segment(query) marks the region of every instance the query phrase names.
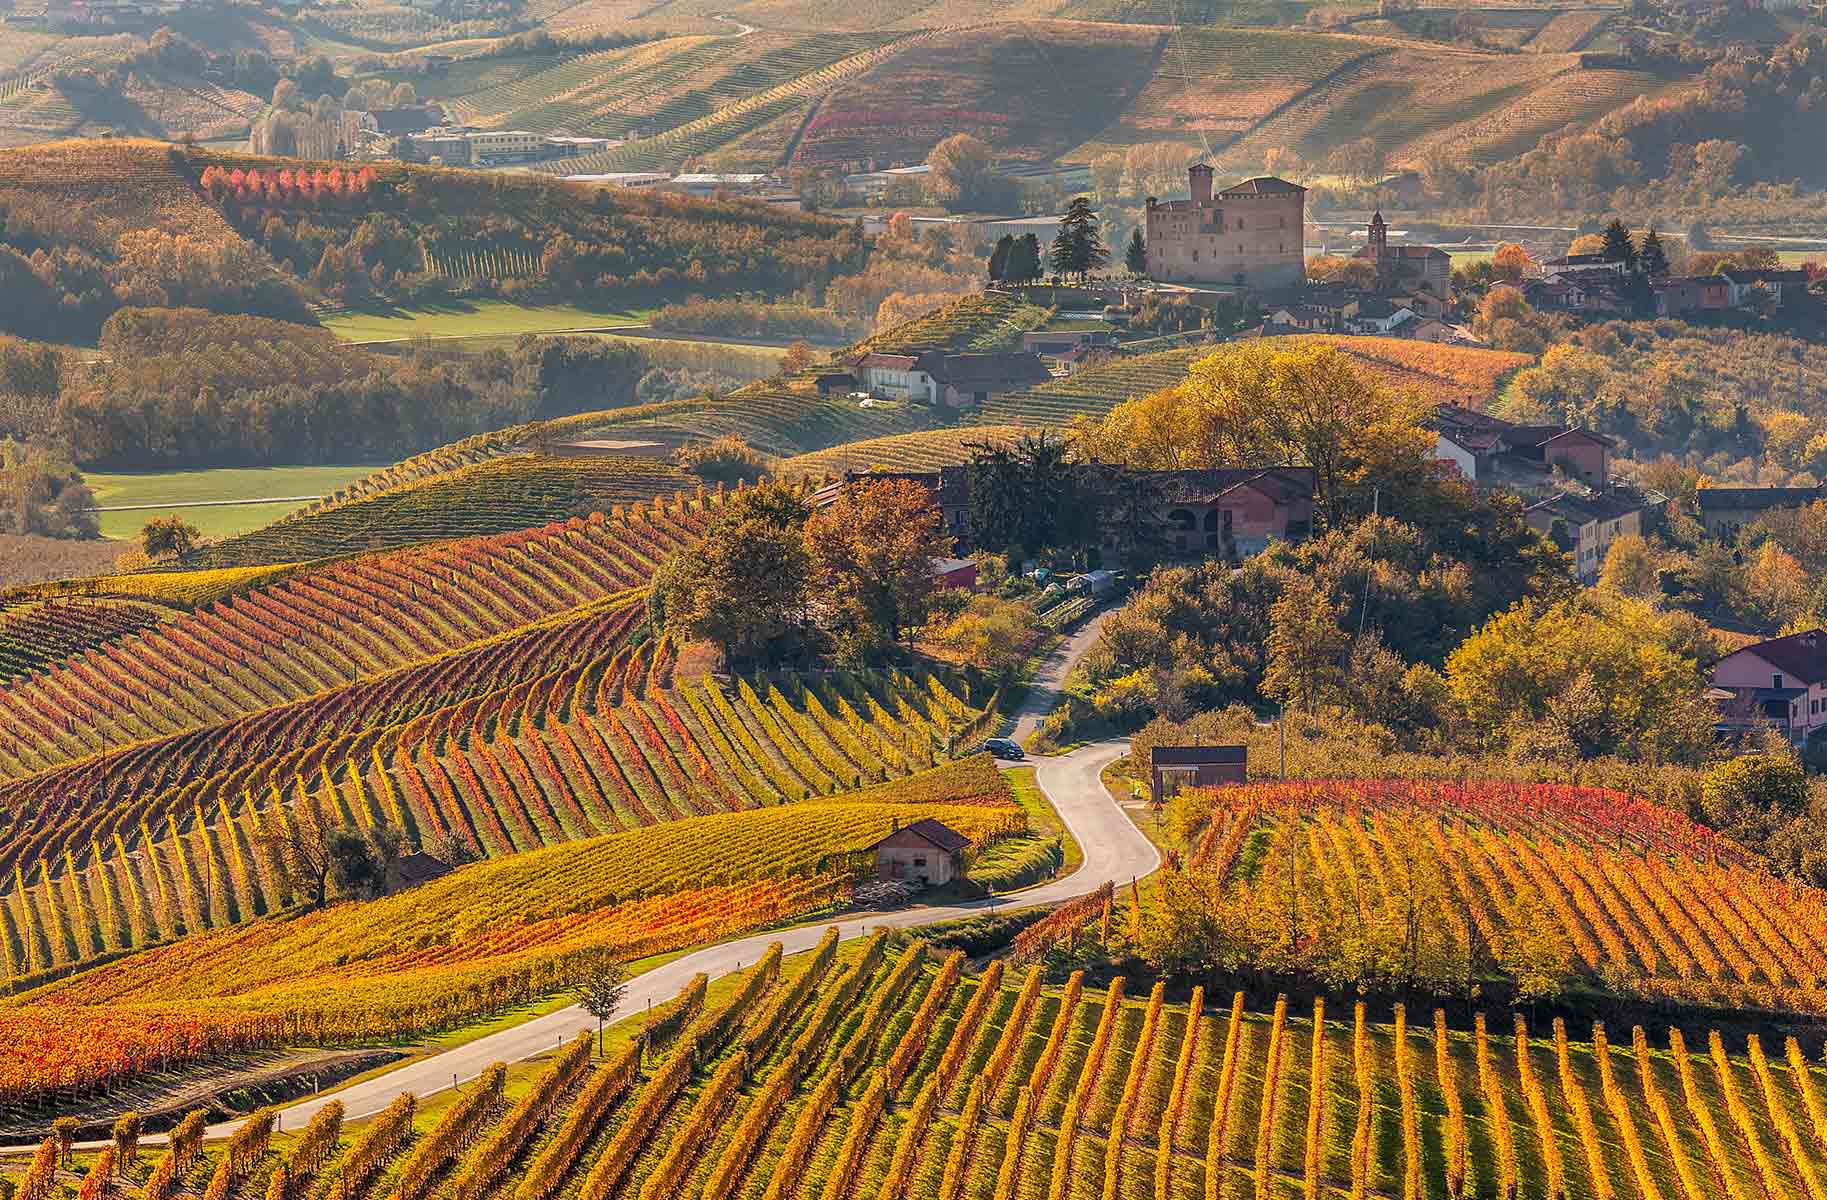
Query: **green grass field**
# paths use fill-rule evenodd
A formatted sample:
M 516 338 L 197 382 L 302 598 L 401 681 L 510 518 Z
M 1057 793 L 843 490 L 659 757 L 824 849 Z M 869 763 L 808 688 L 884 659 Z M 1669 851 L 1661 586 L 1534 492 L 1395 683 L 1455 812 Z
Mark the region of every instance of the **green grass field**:
M 95 495 L 96 506 L 104 508 L 125 505 L 186 505 L 213 502 L 324 495 L 374 470 L 373 465 L 340 465 L 116 473 L 86 472 L 83 479 Z M 176 513 L 210 537 L 233 536 L 268 524 L 303 505 L 297 502 L 141 509 L 97 514 L 103 537 L 133 539 L 148 520 Z
M 360 342 L 426 338 L 462 338 L 560 332 L 568 330 L 609 328 L 645 324 L 652 310 L 596 310 L 573 305 L 519 305 L 503 301 L 483 300 L 416 309 L 361 309 L 330 316 L 322 324 L 345 341 Z

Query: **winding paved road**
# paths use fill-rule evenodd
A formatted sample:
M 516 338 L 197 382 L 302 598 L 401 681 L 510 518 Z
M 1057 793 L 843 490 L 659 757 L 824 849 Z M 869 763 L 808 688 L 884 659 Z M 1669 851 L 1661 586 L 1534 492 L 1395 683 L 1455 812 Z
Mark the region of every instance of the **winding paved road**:
M 1127 749 L 1124 742 L 1108 741 L 1080 748 L 1068 755 L 1034 758 L 1038 782 L 1083 850 L 1083 864 L 1069 876 L 1008 896 L 859 916 L 837 922 L 842 940 L 861 937 L 870 929 L 919 927 L 990 911 L 1056 905 L 1094 891 L 1108 881 L 1120 882 L 1152 873 L 1161 862 L 1155 848 L 1114 801 L 1101 782 L 1101 769 Z M 581 1031 L 596 1031 L 596 1020 L 575 1004 L 283 1109 L 281 1128 L 297 1129 L 333 1098 L 344 1103 L 347 1121 L 382 1112 L 398 1095 L 409 1092 L 423 1097 L 474 1079 L 495 1062 L 518 1062 L 555 1048 Z M 821 921 L 791 928 L 766 931 L 691 952 L 631 980 L 619 1015 L 631 1014 L 671 999 L 698 972 L 717 978 L 755 963 L 771 943 L 779 941 L 788 955 L 812 949 L 832 922 Z M 1095 641 L 1102 613 L 1060 644 L 1042 665 L 1015 725 L 1024 737 L 1058 700 L 1059 686 L 1074 663 Z M 230 1135 L 240 1121 L 213 1124 L 205 1135 L 213 1140 Z M 0 1147 L 0 1155 L 33 1151 L 35 1145 Z M 141 1144 L 161 1144 L 164 1135 L 150 1135 Z
M 1108 742 L 1085 747 L 1069 755 L 1036 760 L 1038 781 L 1083 849 L 1084 863 L 1071 875 L 1012 896 L 863 916 L 837 922 L 841 939 L 851 939 L 880 928 L 912 928 L 989 911 L 1057 904 L 1093 891 L 1108 880 L 1121 881 L 1151 873 L 1159 864 L 1158 852 L 1105 791 L 1100 779 L 1101 769 L 1126 749 L 1122 743 Z M 297 1129 L 330 1099 L 341 1100 L 351 1121 L 382 1111 L 401 1093 L 412 1092 L 422 1097 L 475 1078 L 496 1061 L 513 1063 L 553 1049 L 581 1031 L 596 1031 L 596 1021 L 579 1006 L 571 1006 L 355 1084 L 305 1100 L 283 1110 L 283 1126 Z M 758 933 L 689 953 L 631 980 L 622 1013 L 633 1013 L 670 999 L 698 972 L 716 978 L 752 964 L 777 940 L 789 954 L 813 949 L 831 922 Z M 210 1138 L 228 1136 L 236 1122 L 209 1127 Z

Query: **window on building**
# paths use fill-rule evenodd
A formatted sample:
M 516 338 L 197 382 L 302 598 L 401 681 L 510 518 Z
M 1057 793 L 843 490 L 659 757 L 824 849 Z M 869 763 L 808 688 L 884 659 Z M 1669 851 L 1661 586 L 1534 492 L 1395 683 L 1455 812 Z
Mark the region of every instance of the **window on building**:
M 917 856 L 912 860 L 915 867 L 923 867 L 927 865 L 927 859 L 923 856 Z
M 1782 689 L 1784 686 L 1784 676 L 1780 673 L 1774 673 L 1772 677 L 1773 681 L 1772 687 L 1775 689 Z

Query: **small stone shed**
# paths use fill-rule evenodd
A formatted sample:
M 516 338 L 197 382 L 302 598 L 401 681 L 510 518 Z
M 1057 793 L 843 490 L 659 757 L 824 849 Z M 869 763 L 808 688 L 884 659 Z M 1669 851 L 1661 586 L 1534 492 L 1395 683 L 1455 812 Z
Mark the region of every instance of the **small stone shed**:
M 971 846 L 971 840 L 938 820 L 923 818 L 906 826 L 897 828 L 867 849 L 875 854 L 877 878 L 927 886 L 942 886 L 951 882 L 962 872 L 964 852 Z

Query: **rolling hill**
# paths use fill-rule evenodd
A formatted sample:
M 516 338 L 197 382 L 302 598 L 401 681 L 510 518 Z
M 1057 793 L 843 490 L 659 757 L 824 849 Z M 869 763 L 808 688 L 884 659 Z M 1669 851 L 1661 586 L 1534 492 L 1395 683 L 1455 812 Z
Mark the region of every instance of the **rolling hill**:
M 981 419 L 991 423 L 1065 426 L 1079 416 L 1099 416 L 1125 400 L 1173 386 L 1185 378 L 1188 366 L 1199 359 L 1224 350 L 1220 345 L 1168 350 L 1117 358 L 1024 392 L 995 396 L 985 406 Z M 1296 335 L 1275 341 L 1319 341 L 1335 346 L 1391 388 L 1419 390 L 1438 402 L 1480 407 L 1496 396 L 1503 379 L 1533 361 L 1528 355 L 1469 348 L 1437 346 L 1405 339 L 1319 335 Z
M 1486 162 L 1522 152 L 1550 131 L 1681 85 L 1643 72 L 1583 66 L 1578 54 L 1610 14 L 1540 12 L 1538 20 L 1491 26 L 1527 39 L 1526 53 L 1466 49 L 1411 37 L 1394 22 L 1369 23 L 1364 33 L 1171 24 L 1150 6 L 1019 3 L 884 10 L 879 24 L 860 17 L 871 6 L 780 3 L 754 8 L 757 32 L 743 36 L 683 36 L 559 62 L 529 63 L 527 70 L 449 97 L 457 113 L 482 123 L 634 137 L 630 144 L 583 159 L 535 166 L 552 173 L 670 169 L 701 161 L 726 169 L 919 162 L 942 137 L 967 131 L 989 142 L 1004 160 L 1084 161 L 1146 143 L 1171 143 L 1214 156 L 1226 170 L 1255 171 L 1272 146 L 1320 163 L 1341 143 L 1369 135 L 1391 165 L 1408 165 L 1438 145 Z

